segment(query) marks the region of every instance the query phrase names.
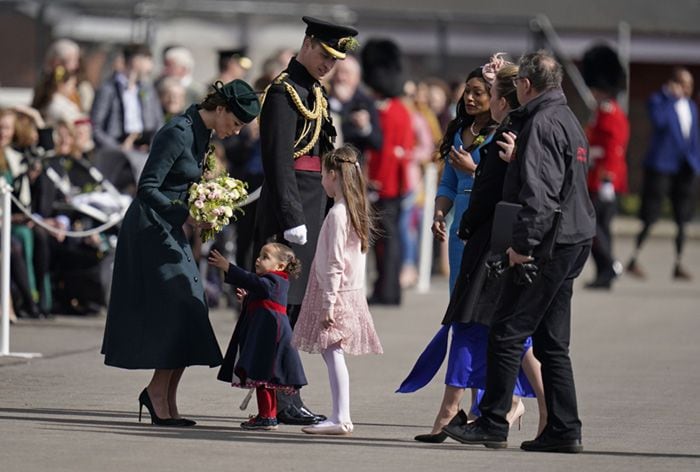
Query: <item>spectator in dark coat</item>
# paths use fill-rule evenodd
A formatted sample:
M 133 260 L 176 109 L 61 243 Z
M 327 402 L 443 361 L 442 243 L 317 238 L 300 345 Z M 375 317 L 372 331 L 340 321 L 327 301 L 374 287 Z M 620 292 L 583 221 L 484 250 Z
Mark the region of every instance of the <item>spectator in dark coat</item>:
M 147 150 L 153 135 L 163 124 L 163 113 L 156 90 L 148 80 L 152 67 L 152 58 L 150 50 L 144 45 L 129 45 L 123 50 L 125 69 L 121 72 L 117 72 L 109 79 L 101 85 L 96 94 L 91 113 L 91 118 L 94 128 L 94 138 L 98 148 L 110 147 L 115 148 L 120 147 L 127 152 L 133 149 Z

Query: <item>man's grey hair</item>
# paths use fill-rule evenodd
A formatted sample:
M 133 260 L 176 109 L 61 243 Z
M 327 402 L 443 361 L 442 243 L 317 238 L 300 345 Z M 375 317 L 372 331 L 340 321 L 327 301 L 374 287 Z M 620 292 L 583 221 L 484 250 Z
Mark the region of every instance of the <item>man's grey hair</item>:
M 545 50 L 539 50 L 539 51 L 527 54 L 522 56 L 519 61 L 519 77 L 523 77 L 528 78 L 534 89 L 539 92 L 543 92 L 550 89 L 561 87 L 563 76 L 563 71 L 562 67 L 551 53 Z

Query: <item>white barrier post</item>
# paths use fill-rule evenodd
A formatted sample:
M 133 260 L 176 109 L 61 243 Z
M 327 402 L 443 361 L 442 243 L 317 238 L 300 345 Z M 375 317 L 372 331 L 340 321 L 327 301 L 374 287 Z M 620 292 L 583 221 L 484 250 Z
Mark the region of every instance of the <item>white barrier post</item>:
M 0 192 L 2 200 L 2 230 L 1 234 L 2 240 L 1 250 L 2 258 L 2 266 L 0 284 L 1 312 L 0 332 L 0 357 L 13 357 L 30 358 L 41 357 L 41 354 L 35 353 L 10 353 L 10 322 L 9 318 L 10 298 L 10 254 L 11 246 L 10 242 L 11 234 L 11 195 L 12 189 L 1 176 L 0 179 Z
M 437 166 L 431 162 L 425 166 L 424 185 L 424 199 L 420 238 L 419 273 L 417 286 L 416 288 L 418 293 L 427 293 L 430 289 L 430 283 L 432 268 L 433 250 L 433 235 L 431 229 L 433 219 L 435 200 L 437 191 L 438 175 Z

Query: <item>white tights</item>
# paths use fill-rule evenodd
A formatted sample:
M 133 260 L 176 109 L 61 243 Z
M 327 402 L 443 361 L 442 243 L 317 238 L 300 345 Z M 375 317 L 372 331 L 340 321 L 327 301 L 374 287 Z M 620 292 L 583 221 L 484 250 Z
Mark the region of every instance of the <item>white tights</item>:
M 336 424 L 351 423 L 350 416 L 350 396 L 349 375 L 345 360 L 344 353 L 338 342 L 322 352 L 322 356 L 327 366 L 332 398 L 332 414 L 328 421 Z

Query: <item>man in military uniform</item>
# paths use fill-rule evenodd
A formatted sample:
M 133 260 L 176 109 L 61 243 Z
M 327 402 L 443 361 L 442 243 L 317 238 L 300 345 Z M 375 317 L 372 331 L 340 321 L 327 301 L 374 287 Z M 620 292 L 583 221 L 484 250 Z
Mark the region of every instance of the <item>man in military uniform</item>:
M 596 213 L 596 233 L 591 250 L 591 255 L 596 267 L 596 275 L 594 280 L 587 284 L 585 288 L 610 290 L 622 267 L 614 258 L 613 251 L 611 224 L 617 210 L 617 195 L 627 191 L 627 171 L 626 156 L 629 139 L 629 120 L 615 98 L 626 86 L 626 74 L 615 50 L 604 44 L 598 44 L 585 52 L 582 63 L 582 75 L 596 100 L 597 106 L 592 120 L 586 129 L 590 147 L 589 154 L 592 164 L 588 172 L 588 187 Z
M 319 81 L 331 71 L 337 61 L 346 58 L 346 52 L 357 46 L 357 30 L 304 16 L 303 21 L 308 25 L 300 52 L 291 59 L 286 70 L 277 77 L 266 91 L 260 119 L 260 128 L 263 168 L 265 176 L 255 228 L 255 255 L 267 240 L 274 239 L 289 245 L 302 263 L 302 274 L 290 284 L 287 311 L 291 324 L 295 324 L 303 298 L 320 230 L 329 202 L 321 184 L 321 156 L 332 149 L 336 132 L 331 121 L 326 93 Z M 299 396 L 288 396 L 279 394 L 278 421 L 290 424 L 312 424 L 324 418 L 310 412 L 303 404 Z

